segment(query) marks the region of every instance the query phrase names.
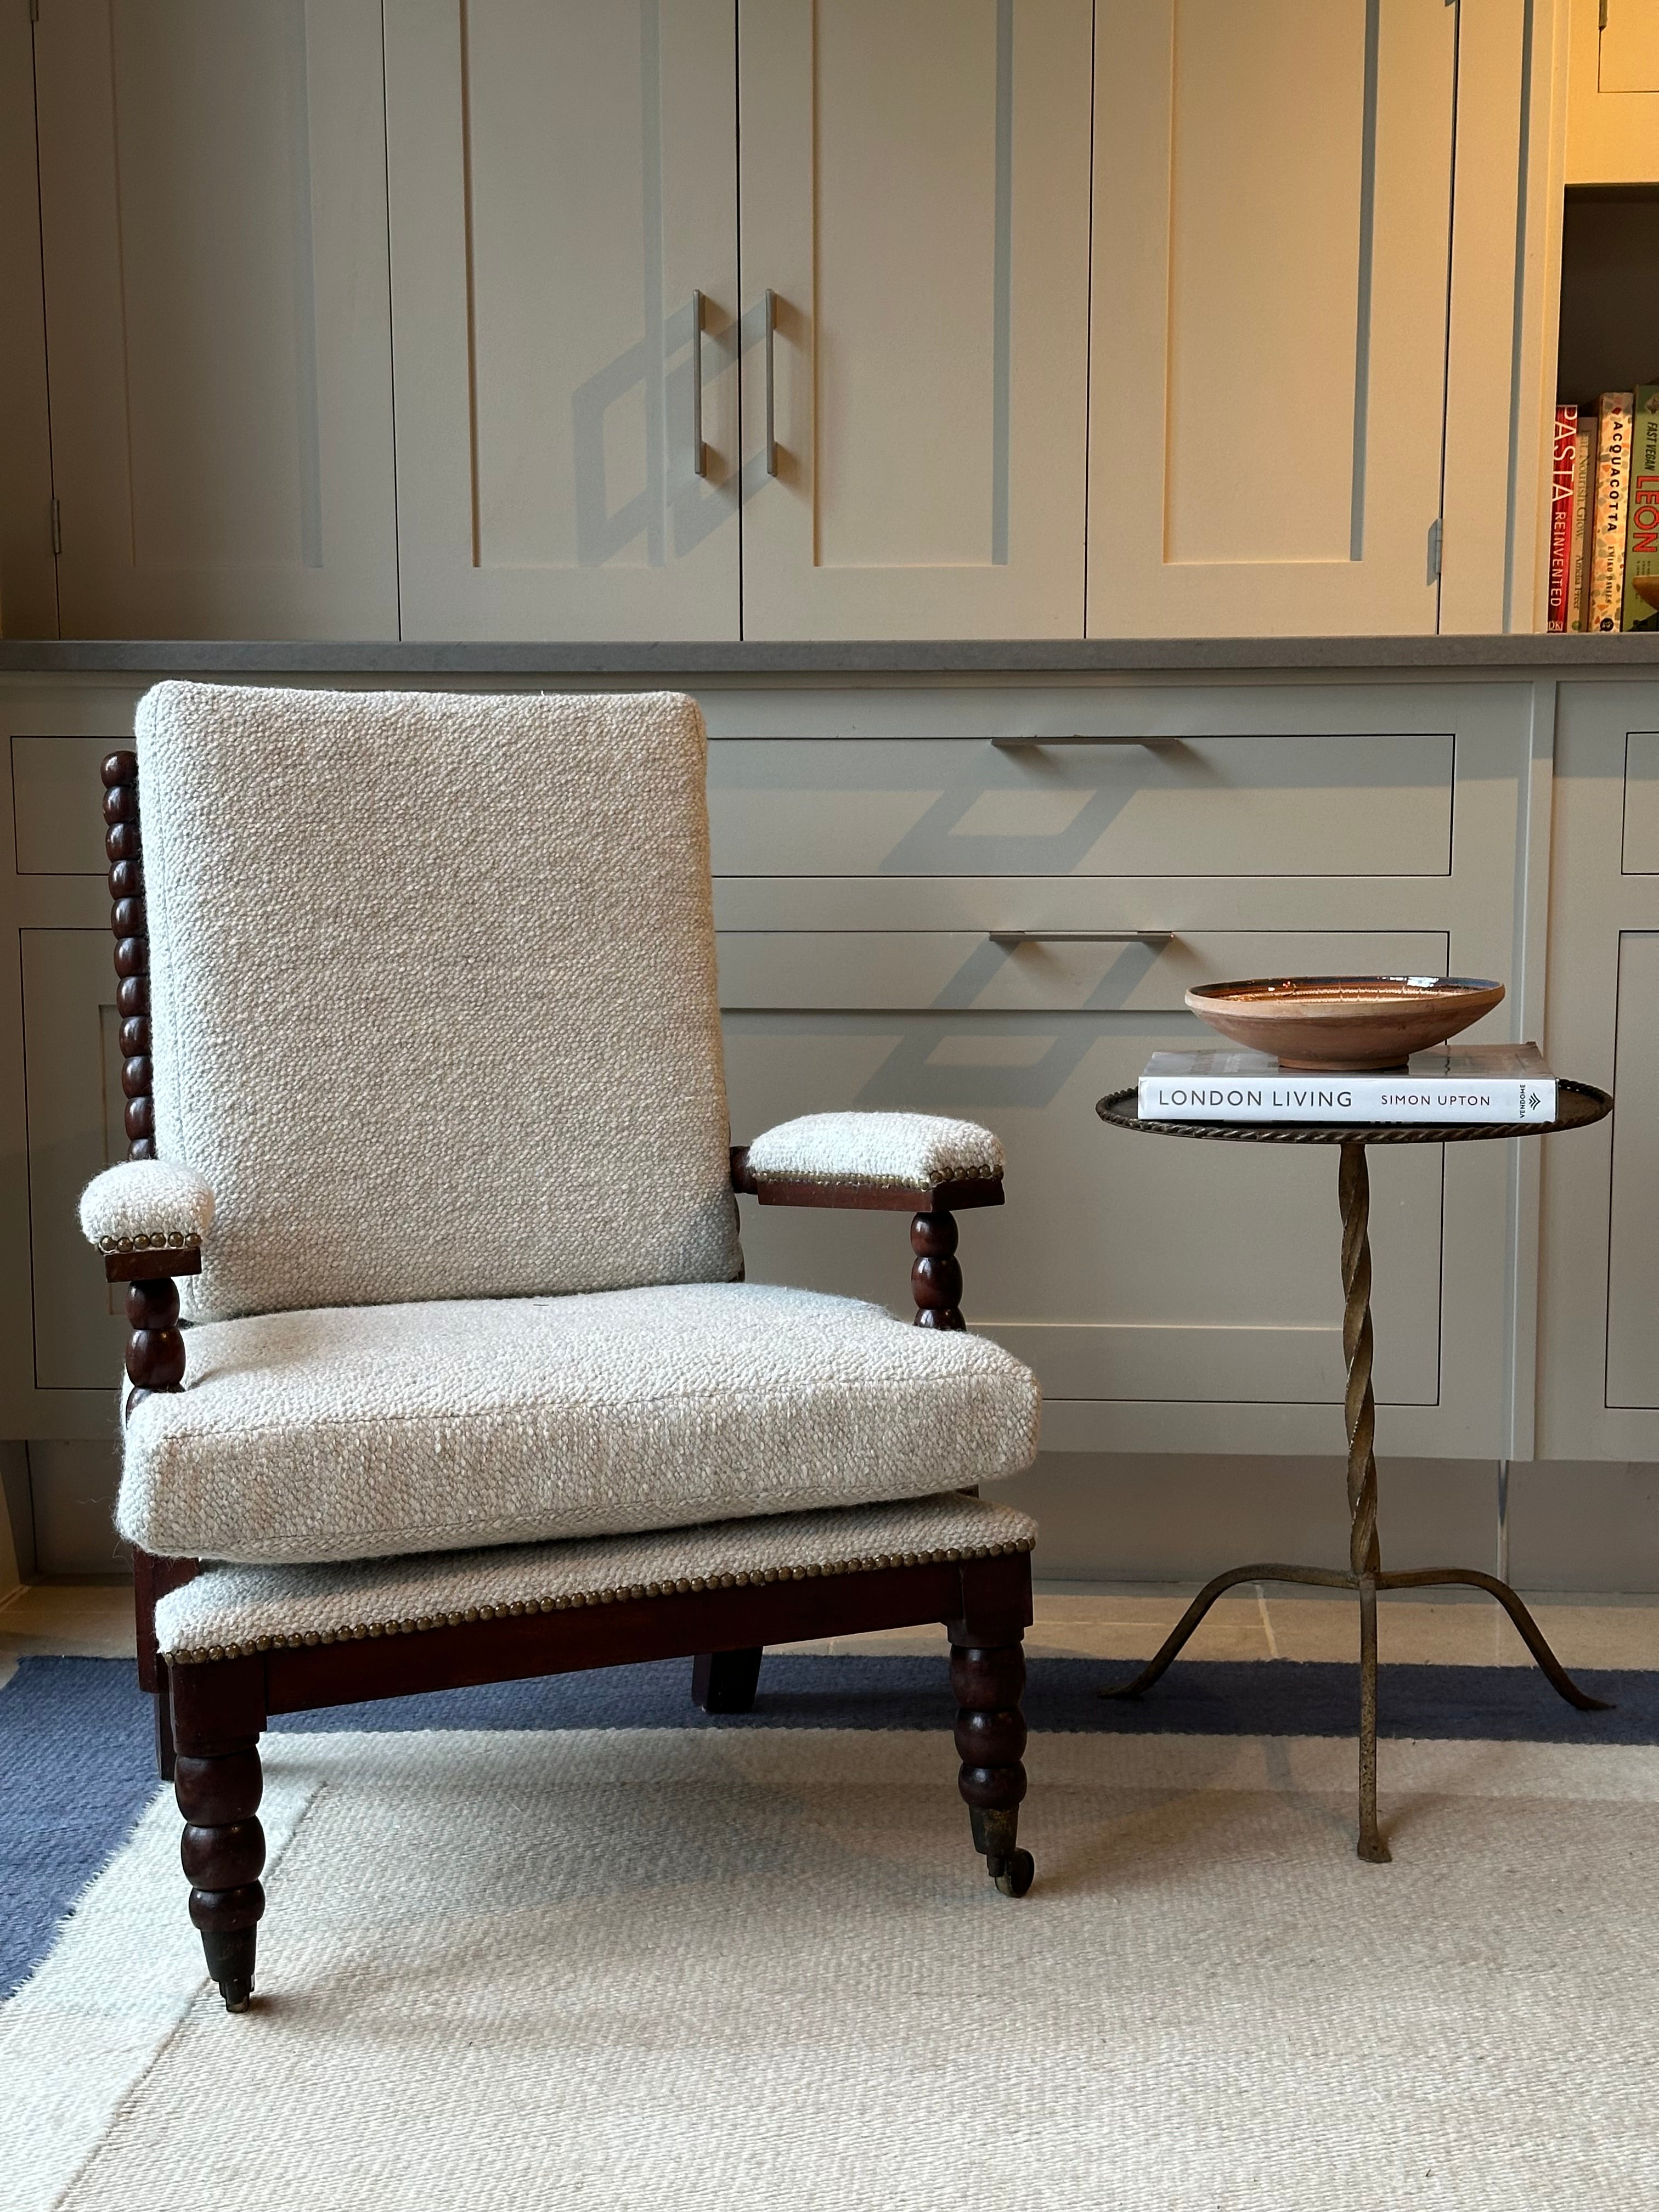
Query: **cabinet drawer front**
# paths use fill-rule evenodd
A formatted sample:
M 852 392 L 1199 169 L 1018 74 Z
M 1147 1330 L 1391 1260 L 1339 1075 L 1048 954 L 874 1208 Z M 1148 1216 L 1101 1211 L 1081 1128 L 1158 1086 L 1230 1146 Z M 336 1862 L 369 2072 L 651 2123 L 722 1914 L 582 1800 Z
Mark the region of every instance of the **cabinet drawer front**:
M 1627 1408 L 1659 1407 L 1659 1362 L 1654 1355 L 1659 1323 L 1659 932 L 1625 932 L 1619 939 L 1616 1043 L 1618 1110 L 1613 1127 L 1606 1405 Z
M 1659 874 L 1659 732 L 1633 730 L 1626 736 L 1621 869 L 1626 874 Z
M 104 875 L 106 866 L 100 764 L 118 741 L 107 738 L 18 735 L 11 739 L 17 866 L 19 875 L 47 873 Z
M 28 1141 L 27 1166 L 35 1352 L 35 1385 L 43 1389 L 117 1389 L 125 1334 L 121 1289 L 106 1283 L 99 1255 L 82 1238 L 76 1217 L 78 1194 L 93 1175 L 127 1156 L 115 983 L 109 935 L 103 930 L 25 929 L 21 939 Z
M 1158 1013 L 1176 1017 L 1195 1042 L 1210 1036 L 1184 1009 L 1184 992 L 1200 983 L 1281 973 L 1445 974 L 1449 941 L 1438 932 L 1244 932 L 1207 930 L 1177 933 L 1166 944 L 1053 941 L 1005 945 L 978 932 L 720 932 L 717 939 L 721 1006 L 728 1009 L 785 1009 Z
M 714 872 L 738 875 L 1212 876 L 1445 875 L 1450 871 L 1454 739 L 1446 733 L 1391 732 L 1334 737 L 1237 736 L 1003 748 L 985 738 L 726 739 L 710 744 L 709 797 Z
M 819 939 L 803 961 L 794 1003 L 734 1006 L 725 1017 L 732 1133 L 740 1141 L 794 1114 L 836 1109 L 910 1109 L 958 1115 L 991 1126 L 1007 1148 L 1006 1206 L 961 1218 L 969 1322 L 1033 1365 L 1051 1400 L 1330 1404 L 1333 1449 L 1341 1448 L 1340 1224 L 1334 1151 L 1176 1141 L 1104 1127 L 1093 1109 L 1103 1094 L 1133 1083 L 1151 1051 L 1199 1042 L 1208 1034 L 1162 992 L 1143 1005 L 1125 999 L 1063 1007 L 837 1007 L 832 956 Z M 1372 1165 L 1378 1395 L 1385 1403 L 1431 1405 L 1438 1401 L 1442 1165 L 1438 1146 L 1380 1151 Z M 743 1232 L 750 1279 L 814 1284 L 908 1310 L 908 1253 L 901 1218 L 744 1206 Z M 1243 938 L 1219 933 L 1205 942 L 1221 969 L 1247 945 L 1253 966 L 1291 973 L 1329 962 L 1333 939 L 1291 932 Z M 1443 965 L 1444 939 L 1425 933 L 1348 939 L 1349 965 L 1381 965 L 1404 948 L 1426 969 Z M 896 964 L 903 949 L 890 936 L 878 940 Z

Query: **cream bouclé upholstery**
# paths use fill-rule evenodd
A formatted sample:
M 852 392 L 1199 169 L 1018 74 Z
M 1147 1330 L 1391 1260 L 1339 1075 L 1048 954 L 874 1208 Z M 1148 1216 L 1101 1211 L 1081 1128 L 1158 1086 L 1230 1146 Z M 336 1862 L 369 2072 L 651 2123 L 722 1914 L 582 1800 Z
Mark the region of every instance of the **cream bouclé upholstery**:
M 1039 1396 L 1030 1372 L 994 1344 L 957 1331 L 915 1328 L 870 1304 L 741 1281 L 715 980 L 701 714 L 680 696 L 330 693 L 164 683 L 140 707 L 137 750 L 156 1160 L 114 1168 L 87 1188 L 82 1221 L 94 1242 L 174 1236 L 200 1245 L 201 1273 L 178 1283 L 187 1328 L 182 1389 L 155 1389 L 128 1403 L 118 1525 L 147 1553 L 275 1568 L 547 1543 L 906 1500 L 1017 1473 L 1035 1455 Z M 1000 1172 L 1001 1152 L 988 1131 L 920 1115 L 814 1115 L 769 1133 L 750 1155 L 762 1175 L 916 1187 Z
M 148 1397 L 130 1415 L 118 1520 L 123 1534 L 151 1553 L 245 1562 L 318 1562 L 652 1528 L 920 1495 L 1013 1474 L 1036 1452 L 1039 1396 L 1030 1372 L 987 1339 L 909 1326 L 872 1304 L 798 1290 L 726 1283 L 524 1300 L 457 1302 L 290 1312 L 191 1328 L 185 1389 Z
M 185 1314 L 206 1321 L 272 1310 L 440 1297 L 525 1295 L 734 1277 L 739 1269 L 716 994 L 701 717 L 692 701 L 667 695 L 510 696 L 302 691 L 166 683 L 146 696 L 137 721 L 157 1156 L 192 1164 L 213 1188 L 218 1211 L 199 1278 L 180 1286 Z
M 799 1513 L 659 1533 L 321 1566 L 225 1566 L 210 1570 L 161 1600 L 155 1613 L 161 1656 L 178 1660 L 417 1632 L 469 1620 L 562 1610 L 693 1589 L 736 1587 L 1030 1550 L 1036 1524 L 1016 1510 L 952 1492 L 902 1503 Z
M 794 1182 L 921 1189 L 946 1182 L 1000 1176 L 1004 1168 L 1003 1149 L 993 1133 L 975 1124 L 945 1117 L 901 1112 L 842 1112 L 809 1115 L 780 1124 L 754 1139 L 748 1148 L 748 1170 L 757 1183 Z
M 213 1224 L 214 1194 L 205 1178 L 191 1168 L 159 1160 L 136 1160 L 118 1164 L 99 1175 L 86 1188 L 80 1201 L 79 1219 L 87 1239 L 106 1252 L 151 1246 L 199 1246 Z

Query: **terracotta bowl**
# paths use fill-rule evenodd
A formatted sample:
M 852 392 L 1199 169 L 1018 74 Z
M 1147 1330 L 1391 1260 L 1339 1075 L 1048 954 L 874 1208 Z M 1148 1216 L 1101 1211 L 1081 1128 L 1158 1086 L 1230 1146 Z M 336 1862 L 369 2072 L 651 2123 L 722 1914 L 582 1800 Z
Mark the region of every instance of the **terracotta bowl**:
M 1413 1052 L 1427 1049 L 1462 1031 L 1499 1003 L 1505 994 L 1502 984 L 1477 979 L 1371 975 L 1285 977 L 1224 982 L 1194 988 L 1186 993 L 1186 1005 L 1207 1024 L 1241 1046 L 1275 1056 L 1285 1068 L 1320 1072 L 1376 1070 L 1401 1066 Z

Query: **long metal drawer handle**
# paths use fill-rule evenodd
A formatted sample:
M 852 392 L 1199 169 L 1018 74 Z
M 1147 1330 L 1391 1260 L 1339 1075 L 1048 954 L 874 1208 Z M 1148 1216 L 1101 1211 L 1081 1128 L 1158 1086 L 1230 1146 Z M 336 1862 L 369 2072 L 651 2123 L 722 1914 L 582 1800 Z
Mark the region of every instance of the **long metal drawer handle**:
M 1161 947 L 1172 942 L 1176 934 L 1173 931 L 1148 930 L 1111 932 L 994 930 L 988 933 L 989 942 L 1009 948 L 1027 944 L 1055 943 L 1131 943 Z
M 765 392 L 765 473 L 769 477 L 776 477 L 778 472 L 775 422 L 775 337 L 776 317 L 776 295 L 769 288 L 763 296 L 763 334 Z
M 702 420 L 702 367 L 704 296 L 699 289 L 694 289 L 691 297 L 692 325 L 691 348 L 692 385 L 692 472 L 699 479 L 707 476 L 707 465 Z
M 1008 750 L 1048 746 L 1139 745 L 1148 747 L 1159 747 L 1182 743 L 1180 738 L 1162 735 L 1102 734 L 1054 734 L 1048 735 L 997 736 L 990 739 L 994 749 Z

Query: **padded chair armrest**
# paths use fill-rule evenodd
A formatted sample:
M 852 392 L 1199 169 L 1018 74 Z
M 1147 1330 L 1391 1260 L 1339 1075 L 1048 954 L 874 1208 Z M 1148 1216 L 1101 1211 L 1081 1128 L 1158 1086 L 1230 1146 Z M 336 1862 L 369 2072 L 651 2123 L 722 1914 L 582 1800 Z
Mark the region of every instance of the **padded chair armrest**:
M 82 1194 L 78 1212 L 83 1234 L 103 1255 L 108 1280 L 153 1279 L 200 1273 L 202 1241 L 214 1220 L 215 1200 L 206 1178 L 187 1166 L 155 1160 L 137 1159 L 118 1164 L 94 1177 Z
M 733 1188 L 756 1195 L 764 1204 L 922 1212 L 944 1211 L 1002 1203 L 1003 1150 L 994 1135 L 977 1125 L 942 1117 L 904 1113 L 851 1112 L 804 1116 L 778 1126 L 732 1154 Z

